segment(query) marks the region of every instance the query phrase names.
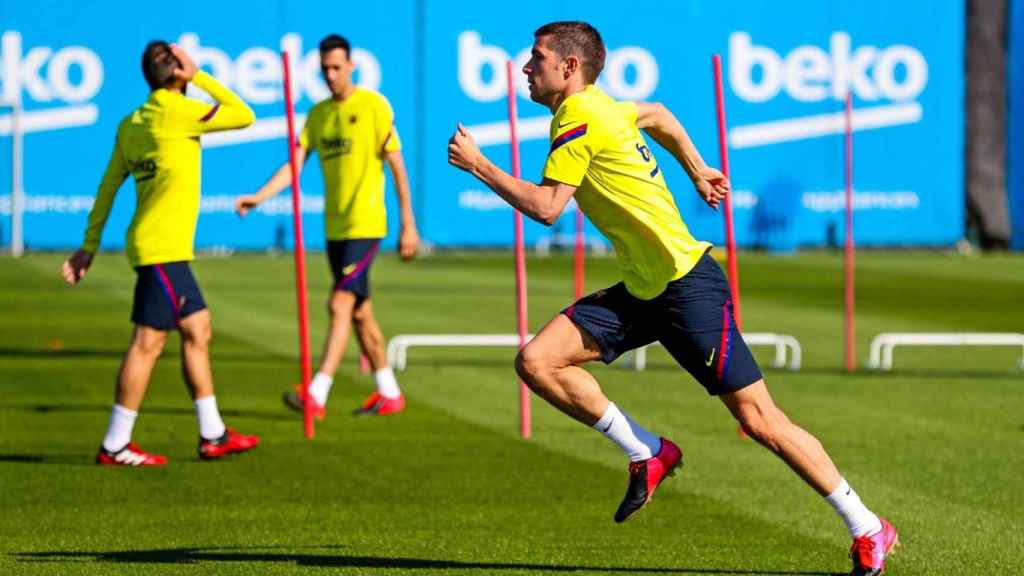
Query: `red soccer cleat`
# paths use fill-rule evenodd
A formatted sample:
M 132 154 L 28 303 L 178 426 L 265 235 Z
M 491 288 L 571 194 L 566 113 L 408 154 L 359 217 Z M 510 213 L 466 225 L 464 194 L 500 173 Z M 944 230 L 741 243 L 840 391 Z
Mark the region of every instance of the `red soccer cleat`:
M 224 435 L 217 439 L 213 440 L 200 439 L 198 451 L 200 459 L 207 460 L 217 459 L 233 453 L 240 453 L 245 452 L 254 448 L 259 444 L 259 437 L 252 435 L 242 435 L 229 428 L 225 431 Z
M 870 536 L 861 536 L 854 539 L 850 552 L 850 556 L 853 562 L 852 576 L 877 576 L 883 573 L 885 559 L 899 543 L 898 535 L 894 527 L 883 518 L 879 517 L 882 526 L 881 530 Z
M 296 384 L 293 391 L 289 391 L 284 394 L 282 400 L 288 407 L 301 413 L 304 413 L 304 398 L 302 388 L 303 386 Z M 325 406 L 316 403 L 315 399 L 311 400 L 313 404 L 312 408 L 313 416 L 319 421 L 325 420 L 326 412 Z
M 405 398 L 403 394 L 396 398 L 388 398 L 375 391 L 359 408 L 354 411 L 354 415 L 376 415 L 380 416 L 399 413 L 405 409 Z
M 160 455 L 156 455 L 145 452 L 133 443 L 129 442 L 126 446 L 115 452 L 108 451 L 101 445 L 96 458 L 96 463 L 102 465 L 139 467 L 144 466 L 164 466 L 167 462 L 167 457 Z
M 661 438 L 661 447 L 655 456 L 646 460 L 630 463 L 630 481 L 626 493 L 615 514 L 614 519 L 615 523 L 622 523 L 644 507 L 651 499 L 655 491 L 664 479 L 674 475 L 676 469 L 682 465 L 682 454 L 677 445 L 665 438 Z

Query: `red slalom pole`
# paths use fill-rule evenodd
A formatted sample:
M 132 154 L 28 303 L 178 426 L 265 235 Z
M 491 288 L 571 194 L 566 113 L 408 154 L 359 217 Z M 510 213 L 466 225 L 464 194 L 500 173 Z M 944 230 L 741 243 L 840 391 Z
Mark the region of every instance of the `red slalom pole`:
M 575 240 L 574 263 L 574 301 L 580 299 L 583 295 L 585 280 L 585 247 L 584 224 L 584 215 L 577 204 L 575 215 Z
M 288 148 L 291 179 L 294 238 L 294 250 L 296 285 L 296 293 L 298 309 L 301 383 L 304 400 L 304 433 L 307 438 L 314 438 L 314 427 L 312 405 L 309 393 L 309 387 L 311 380 L 311 361 L 309 337 L 308 314 L 303 235 L 302 229 L 299 174 L 295 153 L 297 143 L 295 137 L 295 122 L 292 97 L 290 66 L 288 52 L 282 52 L 283 75 L 288 134 Z
M 845 192 L 846 214 L 846 232 L 844 252 L 845 288 L 845 366 L 848 373 L 856 370 L 855 337 L 855 266 L 854 259 L 855 253 L 853 223 L 853 143 L 852 94 L 848 92 L 845 101 Z
M 525 251 L 524 247 L 522 214 L 515 209 L 514 214 L 514 225 L 517 327 L 519 339 L 519 349 L 525 348 L 527 332 L 527 309 Z M 508 105 L 512 174 L 516 178 L 521 178 L 521 172 L 517 131 L 516 92 L 514 82 L 514 64 L 510 59 L 507 63 Z M 529 390 L 525 383 L 519 380 L 519 415 L 520 433 L 522 438 L 529 438 L 531 434 L 531 419 Z
M 725 196 L 724 207 L 724 217 L 727 253 L 727 267 L 735 320 L 738 328 L 742 331 L 742 324 L 737 256 L 734 229 L 731 193 Z M 715 91 L 721 171 L 728 180 L 730 175 L 728 157 L 728 149 L 721 62 L 720 56 L 716 54 L 712 57 Z

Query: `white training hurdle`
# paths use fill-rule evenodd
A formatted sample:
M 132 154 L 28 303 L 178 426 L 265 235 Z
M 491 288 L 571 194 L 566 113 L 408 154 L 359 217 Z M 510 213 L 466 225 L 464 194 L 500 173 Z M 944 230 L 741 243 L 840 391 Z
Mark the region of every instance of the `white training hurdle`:
M 800 369 L 802 360 L 802 349 L 796 338 L 790 335 L 770 333 L 743 333 L 743 339 L 750 346 L 762 345 L 775 347 L 775 353 L 772 364 L 773 368 L 787 367 L 789 370 L 796 371 Z M 647 348 L 656 344 L 652 344 L 634 351 L 632 366 L 635 370 L 644 370 L 646 366 L 646 356 Z M 791 353 L 787 364 L 787 349 Z
M 514 334 L 463 335 L 446 334 L 426 334 L 422 335 L 398 335 L 390 339 L 387 348 L 387 363 L 395 370 L 405 370 L 407 363 L 407 351 L 411 347 L 514 347 L 519 345 L 519 336 Z M 772 366 L 778 368 L 787 366 L 787 348 L 790 352 L 788 366 L 789 370 L 799 370 L 801 363 L 801 348 L 799 343 L 793 336 L 768 333 L 747 333 L 742 336 L 748 345 L 769 345 L 775 347 L 775 356 Z M 644 370 L 646 363 L 646 347 L 635 350 L 632 366 L 635 370 Z M 533 338 L 534 334 L 528 334 L 527 341 Z
M 869 367 L 882 370 L 891 370 L 893 366 L 893 352 L 896 346 L 1020 346 L 1022 350 L 1022 358 L 1018 366 L 1024 369 L 1024 334 L 1016 333 L 883 333 L 876 336 L 871 343 L 870 350 Z
M 390 339 L 387 348 L 387 362 L 394 370 L 405 370 L 407 362 L 407 349 L 414 346 L 421 347 L 506 347 L 510 346 L 517 347 L 519 343 L 519 336 L 514 334 L 464 335 L 426 334 L 422 335 L 399 335 Z M 527 341 L 531 340 L 535 335 L 527 334 Z

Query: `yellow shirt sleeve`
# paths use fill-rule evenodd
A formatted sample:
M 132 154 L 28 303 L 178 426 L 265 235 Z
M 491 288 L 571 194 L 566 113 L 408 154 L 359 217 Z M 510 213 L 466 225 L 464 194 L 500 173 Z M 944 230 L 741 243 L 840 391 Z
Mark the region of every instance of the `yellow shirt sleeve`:
M 306 121 L 300 134 L 299 139 L 299 146 L 308 152 L 315 151 L 318 147 L 319 139 L 316 132 L 318 123 L 316 119 L 317 117 L 319 108 L 315 105 L 307 115 Z
M 616 102 L 616 104 L 626 117 L 631 124 L 635 125 L 637 121 L 639 112 L 635 101 L 622 101 L 620 102 Z
M 113 150 L 106 169 L 101 180 L 95 201 L 89 215 L 85 238 L 82 249 L 89 252 L 95 253 L 98 249 L 105 224 L 108 218 L 117 192 L 130 172 L 119 145 L 118 139 L 115 139 Z
M 393 111 L 387 99 L 382 96 L 378 99 L 374 108 L 375 122 L 375 135 L 376 149 L 380 151 L 381 155 L 387 153 L 401 150 L 401 144 L 397 130 L 394 125 L 394 116 Z
M 245 127 L 253 123 L 255 116 L 250 107 L 237 95 L 219 82 L 212 75 L 200 70 L 192 79 L 193 84 L 211 96 L 217 103 L 212 104 L 189 98 L 183 99 L 181 105 L 175 110 L 176 114 L 172 125 L 180 127 L 188 133 L 195 134 L 241 128 Z
M 578 187 L 581 183 L 592 158 L 597 154 L 599 138 L 596 134 L 597 128 L 591 120 L 582 115 L 574 113 L 563 108 L 552 120 L 551 145 L 548 157 L 543 170 L 543 178 L 552 180 Z

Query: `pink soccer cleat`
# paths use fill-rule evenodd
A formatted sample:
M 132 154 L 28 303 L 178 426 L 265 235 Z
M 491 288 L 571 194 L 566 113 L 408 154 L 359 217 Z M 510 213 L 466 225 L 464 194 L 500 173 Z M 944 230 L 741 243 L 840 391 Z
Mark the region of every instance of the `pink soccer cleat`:
M 615 514 L 614 519 L 615 523 L 622 523 L 639 511 L 650 501 L 655 491 L 667 477 L 674 475 L 676 469 L 682 465 L 682 454 L 677 445 L 665 438 L 661 438 L 661 447 L 655 456 L 646 460 L 630 463 L 630 480 L 626 493 Z
M 258 445 L 260 440 L 257 436 L 240 434 L 230 428 L 225 431 L 224 435 L 219 438 L 214 440 L 200 439 L 198 451 L 200 459 L 207 460 L 218 459 L 228 455 L 245 452 L 254 448 Z
M 881 575 L 884 569 L 884 562 L 886 558 L 899 543 L 899 537 L 894 527 L 883 518 L 879 517 L 882 526 L 881 530 L 870 536 L 861 536 L 854 539 L 850 552 L 850 556 L 853 562 L 852 576 L 876 576 Z
M 403 394 L 396 398 L 388 398 L 375 391 L 359 408 L 354 411 L 354 415 L 375 415 L 382 416 L 402 412 L 405 408 L 405 398 Z

